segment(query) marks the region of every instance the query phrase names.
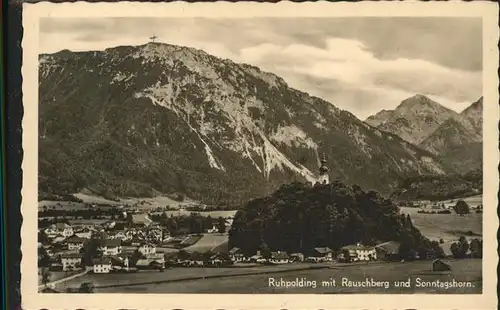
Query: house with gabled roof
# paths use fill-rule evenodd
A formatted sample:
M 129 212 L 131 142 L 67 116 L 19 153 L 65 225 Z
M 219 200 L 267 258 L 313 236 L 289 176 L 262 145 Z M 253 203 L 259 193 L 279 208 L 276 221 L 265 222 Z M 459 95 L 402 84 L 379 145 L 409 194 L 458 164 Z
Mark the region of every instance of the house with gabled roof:
M 92 271 L 95 273 L 108 273 L 110 272 L 112 268 L 112 264 L 111 259 L 107 257 L 105 257 L 101 258 L 92 260 Z
M 61 259 L 62 269 L 64 271 L 69 271 L 77 269 L 81 267 L 82 259 L 82 255 L 77 253 L 66 253 L 61 255 Z
M 100 239 L 96 241 L 98 245 L 97 249 L 105 256 L 117 255 L 121 253 L 122 251 L 121 240 L 117 239 Z
M 51 238 L 51 242 L 52 244 L 57 243 L 62 243 L 67 237 L 61 234 L 57 234 L 59 235 L 54 235 L 52 239 Z
M 395 241 L 388 241 L 379 244 L 375 246 L 375 249 L 377 253 L 377 258 L 387 260 L 399 260 L 399 253 L 400 243 Z
M 65 223 L 60 222 L 50 225 L 46 230 L 45 228 L 45 232 L 50 238 L 50 236 L 63 235 L 64 237 L 68 237 L 74 234 L 73 228 L 69 225 Z
M 92 236 L 93 231 L 87 228 L 84 228 L 84 229 L 77 231 L 76 230 L 74 235 L 81 238 L 90 239 Z
M 315 247 L 311 252 L 311 256 L 316 257 L 320 257 L 326 260 L 332 260 L 333 258 L 333 250 L 328 247 Z
M 276 251 L 278 252 L 271 252 L 271 256 L 268 261 L 274 264 L 283 264 L 288 263 L 290 262 L 290 258 L 288 254 L 286 252 L 280 251 Z
M 146 242 L 143 242 L 137 249 L 142 255 L 147 256 L 152 254 L 156 254 L 156 247 L 154 244 Z
M 241 262 L 245 260 L 245 257 L 240 248 L 236 247 L 235 247 L 229 250 L 229 256 L 232 262 L 234 263 Z
M 344 254 L 345 258 L 349 260 L 350 261 L 363 261 L 376 260 L 377 258 L 377 253 L 375 247 L 371 246 L 365 246 L 358 243 L 359 244 L 349 245 L 345 246 L 341 248 L 343 254 Z
M 85 243 L 87 240 L 88 239 L 81 238 L 75 235 L 74 235 L 64 240 L 66 241 L 63 241 L 66 243 L 68 251 L 69 250 L 74 251 L 78 251 L 83 248 Z

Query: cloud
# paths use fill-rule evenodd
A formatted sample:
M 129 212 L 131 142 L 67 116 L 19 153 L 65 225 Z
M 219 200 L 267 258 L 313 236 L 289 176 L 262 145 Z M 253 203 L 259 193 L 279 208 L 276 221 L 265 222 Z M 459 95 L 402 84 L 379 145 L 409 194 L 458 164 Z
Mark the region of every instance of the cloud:
M 406 98 L 418 93 L 425 95 L 458 112 L 482 95 L 482 41 L 481 18 L 371 18 L 258 18 L 246 19 L 174 18 L 46 19 L 41 22 L 40 50 L 44 52 L 55 52 L 62 49 L 79 50 L 99 50 L 118 45 L 135 45 L 144 44 L 152 34 L 157 34 L 162 42 L 201 49 L 216 56 L 254 65 L 283 77 L 290 86 L 327 100 L 363 119 L 382 109 L 392 109 Z
M 430 96 L 450 108 L 461 111 L 465 101 L 469 104 L 481 95 L 482 83 L 481 73 L 449 68 L 420 59 L 406 59 L 400 58 L 392 60 L 379 59 L 360 41 L 335 38 L 325 38 L 324 49 L 300 44 L 284 46 L 268 43 L 240 50 L 239 60 L 253 64 L 282 76 L 291 86 L 321 97 L 332 102 L 341 108 L 351 111 L 359 117 L 364 118 L 374 111 L 393 108 L 404 99 L 418 93 Z

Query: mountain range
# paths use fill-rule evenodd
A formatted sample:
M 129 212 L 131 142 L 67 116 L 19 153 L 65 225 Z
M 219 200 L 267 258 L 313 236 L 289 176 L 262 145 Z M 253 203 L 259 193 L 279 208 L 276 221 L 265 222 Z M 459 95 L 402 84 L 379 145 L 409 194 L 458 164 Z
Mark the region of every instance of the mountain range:
M 330 170 L 330 178 L 388 194 L 394 191 L 401 179 L 425 174 L 445 175 L 457 172 L 457 168 L 447 162 L 431 147 L 426 149 L 408 140 L 406 136 L 383 125 L 393 118 L 402 119 L 403 112 L 396 118 L 389 110 L 376 127 L 370 120 L 364 122 L 326 101 L 290 87 L 282 78 L 253 66 L 215 57 L 201 50 L 160 43 L 150 43 L 140 46 L 122 46 L 99 51 L 78 52 L 64 51 L 39 56 L 39 195 L 74 193 L 85 189 L 106 197 L 127 196 L 141 197 L 162 194 L 179 193 L 209 204 L 239 206 L 249 199 L 271 193 L 284 183 L 299 181 L 316 182 L 319 158 L 326 156 Z M 446 120 L 442 114 L 431 121 L 435 132 Z M 428 129 L 428 135 L 415 134 L 421 144 L 431 136 Z M 467 115 L 481 115 L 476 108 Z M 428 142 L 429 146 L 441 147 L 439 143 Z M 417 126 L 424 127 L 419 117 Z M 423 97 L 417 96 L 411 102 Z M 411 108 L 404 110 L 411 114 Z
M 366 119 L 367 123 L 381 130 L 392 133 L 413 144 L 434 154 L 442 164 L 459 173 L 466 173 L 482 169 L 482 125 L 483 97 L 480 98 L 460 113 L 448 109 L 436 102 L 423 95 L 416 95 L 405 100 L 393 110 L 384 110 Z

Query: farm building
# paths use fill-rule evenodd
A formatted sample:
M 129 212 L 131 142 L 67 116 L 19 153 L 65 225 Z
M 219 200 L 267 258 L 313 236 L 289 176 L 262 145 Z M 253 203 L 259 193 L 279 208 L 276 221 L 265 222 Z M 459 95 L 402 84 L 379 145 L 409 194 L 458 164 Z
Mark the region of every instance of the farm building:
M 333 258 L 333 252 L 330 248 L 326 247 L 318 247 L 313 249 L 310 252 L 310 257 L 321 258 L 325 260 L 332 260 Z
M 399 257 L 399 251 L 400 243 L 395 241 L 388 241 L 383 243 L 382 243 L 375 246 L 375 249 L 377 253 L 377 257 L 378 259 L 389 260 L 397 260 Z
M 273 252 L 271 253 L 271 257 L 269 258 L 269 262 L 276 264 L 283 264 L 288 263 L 290 262 L 290 258 L 288 254 L 286 252 L 280 251 L 276 251 L 278 252 Z
M 432 262 L 432 271 L 451 271 L 451 266 L 448 264 L 439 259 L 437 259 Z

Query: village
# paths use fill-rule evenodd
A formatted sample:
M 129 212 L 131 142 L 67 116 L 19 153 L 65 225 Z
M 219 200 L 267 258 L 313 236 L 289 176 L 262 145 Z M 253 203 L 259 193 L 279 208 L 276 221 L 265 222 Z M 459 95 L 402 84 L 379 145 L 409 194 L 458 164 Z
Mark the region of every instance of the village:
M 165 226 L 150 220 L 146 214 L 135 214 L 134 219 L 143 218 L 122 229 L 116 229 L 118 221 L 107 221 L 101 224 L 71 224 L 60 222 L 52 224 L 48 227 L 40 229 L 39 235 L 45 236 L 39 240 L 39 266 L 54 271 L 73 271 L 84 270 L 95 273 L 133 272 L 149 269 L 162 271 L 166 268 L 179 267 L 218 267 L 225 266 L 242 267 L 252 265 L 270 265 L 303 262 L 317 263 L 338 261 L 342 262 L 371 261 L 397 254 L 398 248 L 396 242 L 386 242 L 377 246 L 364 246 L 360 244 L 348 245 L 336 253 L 328 247 L 318 247 L 307 253 L 288 253 L 281 251 L 258 252 L 251 256 L 246 256 L 237 248 L 227 249 L 227 233 L 232 219 L 224 219 L 225 228 L 217 227 L 220 220 L 216 219 L 212 227 L 201 233 L 181 233 L 174 236 Z M 219 240 L 206 246 L 195 246 L 199 243 L 203 243 L 203 239 Z
M 144 213 L 136 213 L 131 216 L 124 215 L 124 219 L 108 220 L 93 224 L 76 220 L 54 223 L 40 230 L 39 235 L 45 236 L 39 240 L 39 270 L 40 290 L 44 292 L 56 292 L 50 287 L 51 283 L 86 274 L 98 274 L 102 276 L 114 274 L 148 273 L 144 276 L 156 278 L 150 272 L 167 272 L 174 268 L 237 268 L 256 267 L 261 265 L 262 270 L 273 269 L 269 266 L 281 266 L 290 265 L 290 268 L 303 268 L 316 265 L 347 266 L 360 264 L 373 264 L 399 261 L 399 242 L 390 241 L 370 246 L 359 244 L 347 245 L 335 251 L 327 247 L 318 247 L 304 253 L 288 253 L 284 251 L 258 251 L 252 255 L 245 255 L 238 247 L 228 248 L 228 232 L 232 219 L 215 218 L 211 227 L 202 232 L 191 233 L 190 229 L 179 229 L 173 233 L 164 225 L 150 219 L 151 215 Z M 432 263 L 432 270 L 449 270 L 450 266 L 439 259 Z

